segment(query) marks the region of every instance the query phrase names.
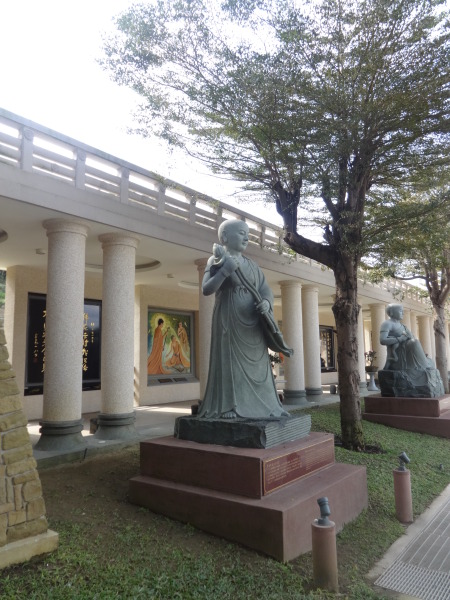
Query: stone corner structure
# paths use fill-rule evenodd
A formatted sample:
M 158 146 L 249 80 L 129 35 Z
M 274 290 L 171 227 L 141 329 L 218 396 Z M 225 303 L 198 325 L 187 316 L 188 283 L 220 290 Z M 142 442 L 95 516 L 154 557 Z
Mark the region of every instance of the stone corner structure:
M 23 410 L 21 399 L 14 372 L 8 361 L 8 354 L 3 328 L 0 326 L 0 568 L 26 561 L 37 555 L 48 553 L 56 549 L 58 544 L 58 534 L 48 529 L 45 507 L 40 480 L 27 427 L 27 420 Z

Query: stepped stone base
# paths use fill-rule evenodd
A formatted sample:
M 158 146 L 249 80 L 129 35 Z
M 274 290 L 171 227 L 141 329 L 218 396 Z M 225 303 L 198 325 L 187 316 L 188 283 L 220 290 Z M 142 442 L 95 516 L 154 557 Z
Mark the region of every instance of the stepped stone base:
M 265 449 L 226 447 L 192 442 L 169 437 L 141 442 L 141 475 L 130 479 L 129 494 L 131 502 L 229 540 L 240 543 L 283 562 L 292 560 L 301 554 L 311 550 L 311 522 L 320 515 L 316 499 L 328 496 L 334 522 L 338 530 L 355 518 L 367 505 L 366 468 L 334 463 L 334 439 L 330 434 L 312 433 L 300 440 Z
M 417 398 L 369 396 L 365 398 L 365 411 L 362 419 L 369 421 L 404 430 L 420 433 L 424 433 L 441 437 L 450 438 L 450 395 L 445 395 L 438 398 Z
M 31 537 L 12 542 L 0 548 L 0 569 L 25 562 L 36 556 L 50 553 L 57 549 L 58 545 L 58 534 L 52 530 L 48 530 L 44 533 Z
M 321 468 L 334 464 L 334 440 L 331 434 L 312 433 L 300 441 L 288 443 L 271 449 L 261 450 L 198 444 L 193 442 L 166 437 L 142 442 L 140 446 L 140 460 L 141 474 L 159 479 L 255 498 L 260 498 L 274 490 L 293 482 Z

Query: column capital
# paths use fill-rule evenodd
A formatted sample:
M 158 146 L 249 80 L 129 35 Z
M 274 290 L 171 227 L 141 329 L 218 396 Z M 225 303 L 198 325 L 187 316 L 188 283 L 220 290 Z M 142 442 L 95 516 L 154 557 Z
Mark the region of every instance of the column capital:
M 98 240 L 102 243 L 102 248 L 109 246 L 128 246 L 136 249 L 139 244 L 139 239 L 135 237 L 118 233 L 110 232 L 98 236 Z
M 199 258 L 201 259 L 196 259 L 194 262 L 197 267 L 197 270 L 200 272 L 205 269 L 208 259 L 209 258 Z
M 428 314 L 424 314 L 416 313 L 416 317 L 419 319 L 431 319 L 432 317 L 432 315 Z
M 65 219 L 50 219 L 42 222 L 43 227 L 47 230 L 47 236 L 52 233 L 58 233 L 62 232 L 78 234 L 87 237 L 89 231 L 89 227 L 83 223 L 78 221 L 73 221 Z
M 313 292 L 319 292 L 319 288 L 317 285 L 313 284 L 309 284 L 305 285 L 302 285 L 302 291 Z
M 278 282 L 279 284 L 282 289 L 285 288 L 291 287 L 302 288 L 302 284 L 300 281 L 296 280 L 284 280 Z

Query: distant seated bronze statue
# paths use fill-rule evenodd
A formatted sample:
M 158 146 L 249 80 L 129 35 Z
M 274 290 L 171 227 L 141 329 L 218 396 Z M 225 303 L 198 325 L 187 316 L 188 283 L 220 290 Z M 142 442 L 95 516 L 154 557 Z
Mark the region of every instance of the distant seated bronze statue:
M 386 311 L 389 318 L 382 323 L 380 330 L 380 344 L 387 346 L 387 359 L 384 368 L 378 372 L 378 377 L 382 395 L 392 397 L 437 397 L 444 394 L 443 384 L 439 373 L 436 369 L 433 361 L 425 355 L 420 342 L 405 325 L 401 323 L 403 316 L 403 307 L 399 304 L 389 304 Z
M 383 322 L 380 329 L 380 344 L 387 346 L 387 359 L 384 369 L 389 370 L 421 369 L 434 368 L 433 361 L 426 356 L 421 345 L 420 341 L 416 339 L 412 333 L 401 321 L 404 313 L 402 304 L 389 304 L 386 310 L 389 319 Z
M 246 418 L 255 419 L 270 419 L 290 416 L 282 407 L 276 388 L 269 359 L 268 348 L 288 356 L 292 355 L 292 350 L 286 346 L 273 316 L 273 296 L 262 272 L 256 263 L 242 255 L 248 244 L 249 229 L 245 222 L 233 219 L 222 223 L 218 232 L 221 245 L 214 244 L 213 254 L 208 261 L 202 284 L 203 295 L 216 294 L 212 323 L 210 361 L 207 387 L 198 412 L 199 418 L 226 419 Z

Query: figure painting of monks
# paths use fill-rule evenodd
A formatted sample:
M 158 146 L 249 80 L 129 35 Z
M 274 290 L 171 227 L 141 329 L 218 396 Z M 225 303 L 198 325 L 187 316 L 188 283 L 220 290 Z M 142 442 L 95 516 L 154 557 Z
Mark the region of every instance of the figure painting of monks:
M 232 219 L 222 223 L 218 232 L 220 245 L 214 245 L 213 255 L 208 260 L 202 284 L 203 295 L 216 294 L 212 322 L 210 359 L 208 381 L 204 397 L 199 407 L 198 417 L 232 419 L 236 418 L 269 419 L 289 416 L 280 403 L 272 373 L 268 349 L 290 356 L 293 351 L 285 345 L 273 315 L 273 295 L 263 273 L 256 263 L 242 255 L 248 245 L 249 231 L 246 222 Z
M 181 321 L 178 324 L 177 335 L 180 343 L 183 350 L 186 355 L 189 355 L 189 341 L 187 333 L 186 328 Z
M 149 351 L 147 363 L 147 373 L 149 376 L 160 375 L 167 375 L 179 373 L 190 373 L 191 362 L 190 357 L 189 337 L 187 332 L 181 321 L 178 320 L 179 315 L 173 315 L 149 312 Z M 178 325 L 178 329 L 174 328 Z

